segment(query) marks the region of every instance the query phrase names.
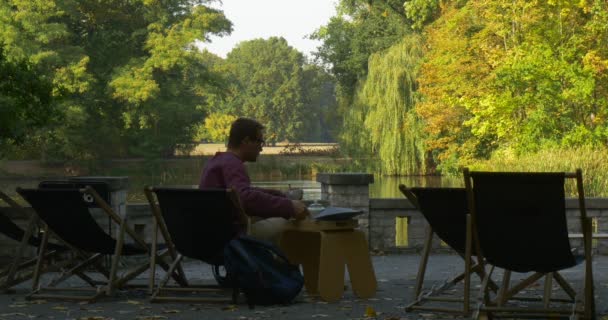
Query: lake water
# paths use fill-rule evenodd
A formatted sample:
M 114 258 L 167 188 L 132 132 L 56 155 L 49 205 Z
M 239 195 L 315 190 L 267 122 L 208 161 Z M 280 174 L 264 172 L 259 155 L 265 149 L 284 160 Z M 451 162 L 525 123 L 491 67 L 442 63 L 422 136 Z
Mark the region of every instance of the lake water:
M 370 198 L 399 198 L 403 195 L 399 192 L 398 185 L 403 183 L 410 187 L 419 186 L 462 186 L 460 179 L 448 179 L 437 176 L 403 176 L 399 177 L 389 176 L 374 176 L 374 184 L 370 184 Z M 320 183 L 313 180 L 294 179 L 290 180 L 271 179 L 262 181 L 253 181 L 254 186 L 282 190 L 286 190 L 290 187 L 304 189 L 304 200 L 311 200 L 320 199 L 321 195 L 321 187 Z M 0 190 L 12 196 L 16 196 L 15 187 L 36 187 L 40 181 L 49 179 L 49 177 L 32 178 L 18 177 L 19 178 L 0 177 Z M 159 185 L 155 183 L 146 183 L 142 177 L 132 177 L 130 184 L 130 188 L 128 198 L 128 202 L 144 202 L 143 187 L 148 184 Z M 195 186 L 192 181 L 173 181 L 165 185 L 191 187 Z
M 36 187 L 40 181 L 57 179 L 68 173 L 79 175 L 100 176 L 128 176 L 130 186 L 128 196 L 128 202 L 145 202 L 143 188 L 148 185 L 155 186 L 163 185 L 180 186 L 193 186 L 198 184 L 201 170 L 209 157 L 194 157 L 146 161 L 134 159 L 114 160 L 105 165 L 87 169 L 62 165 L 51 165 L 36 161 L 6 161 L 0 164 L 0 190 L 17 198 L 15 187 Z M 317 172 L 327 172 L 324 168 L 328 167 L 334 170 L 348 171 L 352 163 L 351 159 L 324 157 L 303 157 L 261 156 L 256 163 L 246 165 L 255 186 L 285 190 L 291 187 L 304 189 L 304 199 L 311 200 L 320 199 L 320 183 L 316 182 L 314 177 Z M 463 185 L 462 178 L 443 178 L 439 176 L 406 176 L 400 177 L 375 175 L 374 183 L 370 185 L 370 198 L 402 198 L 397 186 L 402 183 L 411 187 L 420 186 L 459 186 Z M 1 171 L 9 173 L 2 176 Z

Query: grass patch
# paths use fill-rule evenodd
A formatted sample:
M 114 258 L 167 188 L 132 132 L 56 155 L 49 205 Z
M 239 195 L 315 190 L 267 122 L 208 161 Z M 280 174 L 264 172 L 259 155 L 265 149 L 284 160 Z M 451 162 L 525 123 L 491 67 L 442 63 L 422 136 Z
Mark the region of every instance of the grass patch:
M 495 171 L 550 172 L 557 172 L 562 171 L 573 172 L 578 168 L 582 169 L 583 175 L 585 193 L 586 197 L 608 197 L 608 148 L 598 148 L 582 147 L 580 148 L 564 148 L 543 150 L 537 153 L 518 155 L 507 152 L 501 152 L 497 153 L 489 160 L 476 162 L 470 165 L 471 170 Z M 570 195 L 574 195 L 574 183 L 568 183 L 566 186 L 567 190 Z

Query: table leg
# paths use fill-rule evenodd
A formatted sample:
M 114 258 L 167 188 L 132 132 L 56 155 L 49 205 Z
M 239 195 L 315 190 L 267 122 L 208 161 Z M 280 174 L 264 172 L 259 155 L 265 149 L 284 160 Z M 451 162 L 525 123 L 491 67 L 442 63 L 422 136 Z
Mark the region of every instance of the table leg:
M 344 290 L 345 256 L 344 247 L 348 245 L 344 236 L 347 232 L 321 232 L 320 255 L 318 277 L 318 284 L 319 294 L 322 299 L 328 302 L 336 302 L 341 298 Z
M 367 242 L 365 238 L 365 234 L 359 230 L 355 230 L 352 232 L 346 233 L 344 237 L 348 244 L 343 247 L 345 251 L 346 261 L 353 291 L 359 298 L 369 298 L 375 295 L 377 287 L 377 283 L 373 266 L 369 252 Z
M 290 262 L 296 264 L 301 264 L 303 268 L 304 279 L 306 291 L 312 295 L 318 295 L 318 283 L 320 248 L 321 235 L 317 232 L 303 232 L 291 230 L 288 230 L 283 233 L 279 243 L 281 248 L 285 253 Z

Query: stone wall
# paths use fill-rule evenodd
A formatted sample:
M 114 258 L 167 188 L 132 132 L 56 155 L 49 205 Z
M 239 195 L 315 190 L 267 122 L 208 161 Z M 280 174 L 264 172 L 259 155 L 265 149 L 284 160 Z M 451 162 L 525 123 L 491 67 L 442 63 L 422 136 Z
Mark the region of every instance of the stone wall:
M 422 250 L 427 227 L 425 219 L 406 198 L 401 199 L 370 199 L 370 214 L 369 243 L 371 249 L 388 252 L 417 252 Z M 587 215 L 596 220 L 598 233 L 608 233 L 608 198 L 586 198 Z M 569 233 L 580 233 L 580 225 L 578 205 L 578 199 L 566 199 Z M 396 247 L 395 242 L 397 217 L 407 217 L 408 223 L 407 227 L 408 245 L 403 247 Z M 595 253 L 608 254 L 608 240 L 594 240 Z M 441 244 L 442 243 L 436 236 L 433 241 L 433 251 L 450 251 L 450 249 Z M 581 240 L 571 239 L 573 247 L 581 246 Z

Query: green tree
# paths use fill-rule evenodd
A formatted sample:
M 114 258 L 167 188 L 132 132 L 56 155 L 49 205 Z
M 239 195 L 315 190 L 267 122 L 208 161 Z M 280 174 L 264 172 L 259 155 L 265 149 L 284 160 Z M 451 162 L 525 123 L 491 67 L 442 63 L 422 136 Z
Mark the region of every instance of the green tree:
M 488 158 L 495 151 L 512 151 L 516 153 L 529 153 L 558 146 L 607 145 L 606 124 L 607 105 L 605 68 L 607 64 L 605 43 L 600 39 L 606 39 L 607 5 L 601 1 L 576 2 L 564 1 L 525 1 L 471 0 L 462 5 L 452 5 L 443 12 L 441 17 L 426 28 L 427 42 L 426 62 L 421 69 L 419 80 L 424 99 L 417 109 L 424 120 L 430 137 L 427 143 L 440 161 L 454 166 L 472 159 Z
M 47 125 L 52 118 L 54 102 L 52 98 L 52 85 L 48 80 L 42 77 L 26 62 L 11 62 L 7 61 L 1 47 L 0 48 L 0 88 L 0 147 L 4 148 L 13 144 L 18 145 L 22 144 L 29 134 L 37 128 Z M 0 154 L 0 158 L 6 155 Z
M 327 25 L 323 26 L 311 35 L 311 38 L 321 40 L 322 44 L 315 54 L 316 58 L 327 66 L 336 78 L 344 95 L 349 98 L 353 97 L 359 79 L 364 78 L 367 73 L 368 60 L 371 54 L 388 48 L 402 39 L 409 29 L 402 1 L 390 0 L 369 1 L 365 0 L 341 0 L 337 8 L 339 13 L 330 19 Z
M 375 1 L 353 0 L 343 0 L 339 3 L 337 16 L 331 18 L 329 23 L 315 32 L 311 37 L 323 41 L 315 56 L 332 72 L 338 82 L 337 93 L 340 132 L 339 139 L 342 150 L 351 155 L 367 157 L 371 156 L 373 161 L 378 160 L 380 171 L 389 174 L 417 173 L 423 171 L 425 167 L 422 132 L 418 123 L 418 116 L 414 113 L 417 69 L 421 54 L 419 37 L 410 37 L 412 20 L 407 15 L 402 1 L 384 0 Z
M 191 141 L 197 125 L 204 120 L 206 99 L 215 95 L 220 77 L 208 68 L 209 59 L 194 46 L 196 40 L 207 41 L 210 34 L 224 35 L 230 32 L 231 24 L 220 11 L 205 6 L 209 1 L 171 0 L 166 1 L 150 0 L 120 1 L 116 0 L 37 0 L 31 1 L 9 0 L 0 2 L 0 33 L 5 40 L 5 49 L 9 60 L 25 59 L 42 71 L 53 82 L 53 96 L 61 98 L 59 112 L 65 120 L 32 137 L 32 143 L 47 156 L 70 158 L 94 158 L 113 156 L 146 155 L 171 155 L 174 149 Z
M 418 69 L 422 58 L 421 44 L 419 37 L 410 36 L 386 50 L 372 55 L 369 62 L 369 72 L 362 90 L 362 97 L 367 109 L 364 124 L 365 129 L 369 132 L 370 144 L 379 157 L 382 173 L 392 175 L 415 174 L 425 172 L 425 160 L 424 133 L 418 116 L 415 111 Z
M 231 125 L 237 118 L 237 117 L 230 115 L 218 113 L 213 113 L 206 117 L 202 128 L 204 132 L 203 136 L 207 138 L 213 142 L 217 142 L 226 143 L 229 135 Z
M 306 106 L 302 94 L 304 57 L 301 53 L 289 45 L 284 38 L 272 37 L 268 39 L 258 39 L 241 42 L 228 54 L 223 67 L 232 84 L 224 109 L 237 115 L 254 118 L 263 123 L 266 128 L 267 140 L 272 143 L 283 140 L 296 141 L 301 139 L 304 135 Z
M 333 142 L 338 133 L 338 126 L 341 116 L 337 112 L 337 103 L 335 93 L 335 78 L 328 73 L 324 68 L 315 64 L 308 64 L 303 67 L 303 82 L 302 86 L 303 90 L 302 96 L 304 100 L 304 108 L 306 111 L 304 114 L 304 127 L 302 141 L 315 142 Z

